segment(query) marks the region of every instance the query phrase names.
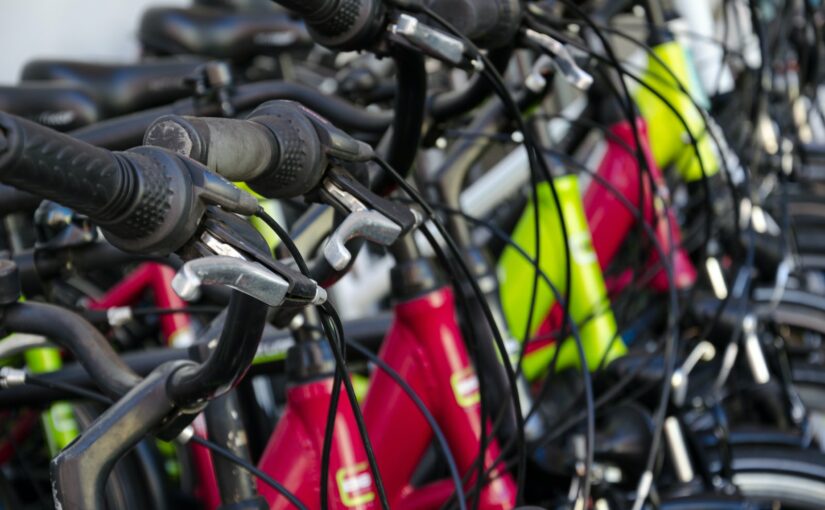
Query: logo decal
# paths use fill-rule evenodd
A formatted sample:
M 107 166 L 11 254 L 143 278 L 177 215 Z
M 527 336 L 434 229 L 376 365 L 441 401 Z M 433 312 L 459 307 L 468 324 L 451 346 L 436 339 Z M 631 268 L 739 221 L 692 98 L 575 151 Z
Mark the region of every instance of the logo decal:
M 471 366 L 454 373 L 451 377 L 451 384 L 456 400 L 461 407 L 468 407 L 477 403 L 480 401 L 479 386 L 478 380 Z
M 336 479 L 340 496 L 343 503 L 346 507 L 351 507 L 367 503 L 373 501 L 375 497 L 372 478 L 367 461 L 354 466 L 344 467 L 338 470 L 336 474 Z
M 581 232 L 576 233 L 569 235 L 569 245 L 571 254 L 573 258 L 578 264 L 585 265 L 597 262 L 597 257 L 592 245 L 592 239 L 589 231 L 586 230 Z

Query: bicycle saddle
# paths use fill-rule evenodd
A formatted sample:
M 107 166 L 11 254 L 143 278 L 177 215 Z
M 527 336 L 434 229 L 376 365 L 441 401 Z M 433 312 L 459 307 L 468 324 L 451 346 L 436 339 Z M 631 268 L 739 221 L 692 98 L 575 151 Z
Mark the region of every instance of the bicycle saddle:
M 101 119 L 100 107 L 94 98 L 83 88 L 73 84 L 25 82 L 18 85 L 10 86 L 0 86 L 0 110 L 33 120 L 39 123 L 61 131 L 67 131 L 91 124 Z
M 297 44 L 307 46 L 313 44 L 302 23 L 293 19 L 288 13 L 273 11 L 229 12 L 225 10 L 206 7 L 186 8 L 153 8 L 146 11 L 141 21 L 139 32 L 139 38 L 146 53 L 158 55 L 196 54 L 218 59 L 226 59 L 238 63 L 244 63 L 259 55 L 270 53 L 284 47 L 293 47 Z
M 163 59 L 131 64 L 102 64 L 65 60 L 36 60 L 28 63 L 22 71 L 21 80 L 31 81 L 57 80 L 73 85 L 84 87 L 92 94 L 107 117 L 117 116 L 169 103 L 191 94 L 191 89 L 184 82 L 185 77 L 192 74 L 203 61 L 199 59 Z

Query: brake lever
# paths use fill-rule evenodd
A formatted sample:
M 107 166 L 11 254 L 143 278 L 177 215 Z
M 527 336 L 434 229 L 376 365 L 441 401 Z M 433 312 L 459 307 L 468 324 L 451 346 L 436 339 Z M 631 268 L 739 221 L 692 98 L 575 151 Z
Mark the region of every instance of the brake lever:
M 333 169 L 322 183 L 319 195 L 321 199 L 346 215 L 345 219 L 328 238 L 323 248 L 324 257 L 335 270 L 344 270 L 353 257 L 346 247 L 348 241 L 360 237 L 384 246 L 390 246 L 400 237 L 409 232 L 421 222 L 421 218 L 414 210 L 374 194 L 350 175 L 342 171 Z
M 397 240 L 401 233 L 401 228 L 383 215 L 375 211 L 367 210 L 350 213 L 327 240 L 323 248 L 323 255 L 333 268 L 339 271 L 345 269 L 352 259 L 352 255 L 346 247 L 346 243 L 351 240 L 360 237 L 384 246 L 389 246 Z
M 268 247 L 257 231 L 248 223 L 236 217 L 213 208 L 208 210 L 201 230 L 196 241 L 191 244 L 191 252 L 187 258 L 192 259 L 217 256 L 255 262 L 270 272 L 276 275 L 286 282 L 287 290 L 283 300 L 284 303 L 303 305 L 323 303 L 326 299 L 326 292 L 315 281 L 289 266 L 272 258 L 269 254 Z
M 671 379 L 671 384 L 673 392 L 672 397 L 674 405 L 678 407 L 684 405 L 687 394 L 689 379 L 690 374 L 699 361 L 710 361 L 715 357 L 716 351 L 713 344 L 705 340 L 701 340 L 688 355 L 682 365 L 674 370 Z
M 540 90 L 544 88 L 543 80 L 547 70 L 546 66 L 550 63 L 554 64 L 567 81 L 580 90 L 585 91 L 590 88 L 594 80 L 591 75 L 579 67 L 565 44 L 550 36 L 528 28 L 524 32 L 524 36 L 530 41 L 538 45 L 548 52 L 553 57 L 543 60 L 539 58 L 535 63 L 530 76 L 535 85 L 541 84 Z
M 321 199 L 345 214 L 365 209 L 375 210 L 400 226 L 402 233 L 407 233 L 420 223 L 420 218 L 416 212 L 408 207 L 380 196 L 370 190 L 349 173 L 340 168 L 332 167 L 327 173 L 320 190 Z M 362 209 L 355 204 L 360 202 Z
M 289 288 L 289 283 L 278 275 L 266 269 L 260 264 L 232 257 L 222 256 L 214 256 L 192 260 L 184 264 L 172 280 L 171 286 L 180 297 L 188 301 L 196 300 L 200 297 L 202 285 L 223 285 L 239 291 L 273 307 L 279 306 L 285 301 Z M 321 289 L 317 299 L 319 304 L 325 301 L 326 295 L 325 290 Z
M 393 23 L 389 24 L 387 28 L 390 39 L 397 43 L 412 47 L 432 57 L 456 66 L 460 66 L 467 63 L 465 56 L 465 44 L 460 40 L 450 35 L 424 24 L 417 18 L 408 14 L 400 13 Z

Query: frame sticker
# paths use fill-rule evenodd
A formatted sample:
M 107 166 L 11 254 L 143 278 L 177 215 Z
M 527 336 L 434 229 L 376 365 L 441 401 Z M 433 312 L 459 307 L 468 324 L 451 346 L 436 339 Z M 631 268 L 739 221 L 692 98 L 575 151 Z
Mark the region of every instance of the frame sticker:
M 367 462 L 362 462 L 353 466 L 348 466 L 341 468 L 337 471 L 335 476 L 341 500 L 346 507 L 351 507 L 368 503 L 375 499 L 372 476 Z
M 462 407 L 468 407 L 480 402 L 479 382 L 475 373 L 472 367 L 467 367 L 452 374 L 450 381 L 457 403 Z

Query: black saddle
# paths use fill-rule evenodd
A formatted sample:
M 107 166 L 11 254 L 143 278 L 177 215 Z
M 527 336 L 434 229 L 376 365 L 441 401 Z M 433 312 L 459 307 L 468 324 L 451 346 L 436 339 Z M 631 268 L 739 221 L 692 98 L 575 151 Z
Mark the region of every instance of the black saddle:
M 245 64 L 258 55 L 271 55 L 284 48 L 307 47 L 313 43 L 303 24 L 286 13 L 275 11 L 235 11 L 205 7 L 187 8 L 152 8 L 145 12 L 139 28 L 139 38 L 147 54 L 166 55 L 194 54 L 216 59 L 225 59 L 237 64 Z
M 101 116 L 99 105 L 91 95 L 82 87 L 70 84 L 42 82 L 25 82 L 18 85 L 10 86 L 0 86 L 0 110 L 30 119 L 34 121 L 61 131 L 67 131 L 91 124 L 99 120 Z
M 122 115 L 173 102 L 179 98 L 191 95 L 191 88 L 185 84 L 184 78 L 194 73 L 203 60 L 191 58 L 189 59 L 161 59 L 132 64 L 100 64 L 61 60 L 36 60 L 29 63 L 23 69 L 21 80 L 28 81 L 56 80 L 69 84 L 84 87 L 96 100 L 104 116 L 109 117 Z

